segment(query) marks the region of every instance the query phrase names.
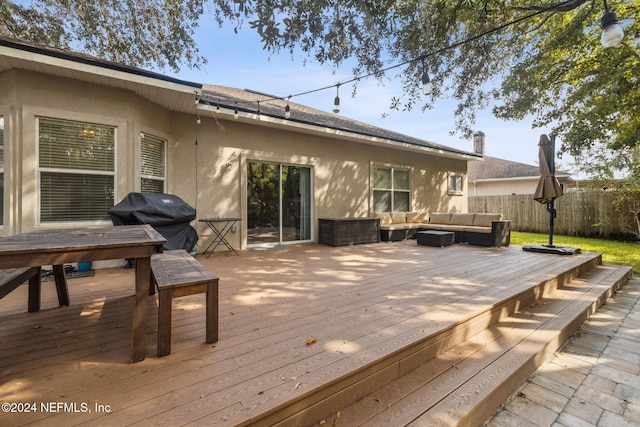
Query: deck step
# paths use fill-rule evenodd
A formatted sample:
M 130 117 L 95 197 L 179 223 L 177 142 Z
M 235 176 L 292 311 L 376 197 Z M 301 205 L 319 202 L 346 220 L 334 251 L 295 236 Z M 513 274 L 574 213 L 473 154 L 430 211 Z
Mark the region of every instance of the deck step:
M 499 319 L 487 328 L 354 403 L 340 409 L 339 426 L 431 426 L 480 425 L 509 396 L 518 389 L 553 352 L 584 323 L 586 319 L 631 277 L 631 268 L 620 266 L 600 265 L 566 284 L 562 285 L 526 306 L 522 306 L 515 312 Z M 330 414 L 325 425 L 330 425 L 334 421 Z
M 525 308 L 567 286 L 602 265 L 601 254 L 596 256 L 589 256 L 556 274 L 546 274 L 545 270 L 533 271 L 513 279 L 511 285 L 503 283 L 499 286 L 482 288 L 456 301 L 447 300 L 445 304 L 440 305 L 437 298 L 431 301 L 432 309 L 425 314 L 428 321 L 423 326 L 412 330 L 412 338 L 389 354 L 383 347 L 376 351 L 377 356 L 359 367 L 353 366 L 340 377 L 309 391 L 295 399 L 282 399 L 282 405 L 267 412 L 255 414 L 250 424 L 262 426 L 311 426 L 344 409 L 401 378 L 406 374 L 434 360 L 456 346 L 467 344 L 470 338 L 479 334 Z M 521 271 L 520 266 L 515 264 L 500 270 L 502 274 L 511 276 L 510 269 L 515 273 Z M 501 281 L 492 271 L 486 271 L 487 280 Z M 349 422 L 341 422 L 341 425 L 359 425 Z M 544 268 L 546 260 L 541 260 L 540 268 Z M 438 391 L 437 396 L 445 396 L 444 392 Z M 427 327 L 434 332 L 427 333 Z

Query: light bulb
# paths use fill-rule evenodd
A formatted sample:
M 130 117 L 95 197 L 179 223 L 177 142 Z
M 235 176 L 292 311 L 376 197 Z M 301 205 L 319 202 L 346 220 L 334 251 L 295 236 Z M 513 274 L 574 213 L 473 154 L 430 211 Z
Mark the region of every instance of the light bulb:
M 601 42 L 604 47 L 613 47 L 618 45 L 622 40 L 624 36 L 624 32 L 622 28 L 619 23 L 617 16 L 614 12 L 607 11 L 601 19 L 601 27 L 602 29 Z
M 340 106 L 339 89 L 341 84 L 339 82 L 336 86 L 336 96 L 334 99 L 334 105 L 333 112 L 337 114 L 338 113 L 340 112 Z
M 291 110 L 289 105 L 287 102 L 287 105 L 285 107 L 285 113 L 284 115 L 285 119 L 290 119 L 291 117 Z
M 433 89 L 433 85 L 428 74 L 426 70 L 425 70 L 422 76 L 423 93 L 426 95 L 431 95 Z
M 201 119 L 199 115 L 197 115 L 196 120 L 196 122 L 198 125 L 201 124 Z

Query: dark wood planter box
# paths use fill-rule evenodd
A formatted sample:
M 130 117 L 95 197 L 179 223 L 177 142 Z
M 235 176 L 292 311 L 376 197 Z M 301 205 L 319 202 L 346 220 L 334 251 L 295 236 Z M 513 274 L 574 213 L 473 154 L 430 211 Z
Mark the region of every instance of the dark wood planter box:
M 343 246 L 355 244 L 374 243 L 378 243 L 380 239 L 379 218 L 319 218 L 319 234 L 318 243 L 332 246 Z

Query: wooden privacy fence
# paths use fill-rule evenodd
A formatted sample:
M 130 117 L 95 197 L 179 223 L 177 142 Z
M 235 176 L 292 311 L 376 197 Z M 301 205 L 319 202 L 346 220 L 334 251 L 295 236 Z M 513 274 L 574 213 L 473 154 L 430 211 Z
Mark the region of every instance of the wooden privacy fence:
M 613 206 L 613 195 L 605 192 L 569 192 L 555 201 L 555 206 L 557 213 L 554 223 L 554 234 L 574 236 L 588 236 L 607 237 L 624 234 L 624 227 L 620 222 L 624 220 Z M 541 204 L 533 200 L 533 195 L 506 195 L 504 196 L 470 196 L 468 211 L 474 213 L 502 213 L 504 219 L 512 220 L 511 227 L 513 231 L 548 233 L 550 216 L 546 209 L 546 205 Z M 593 226 L 604 221 L 609 220 L 609 224 L 605 226 Z

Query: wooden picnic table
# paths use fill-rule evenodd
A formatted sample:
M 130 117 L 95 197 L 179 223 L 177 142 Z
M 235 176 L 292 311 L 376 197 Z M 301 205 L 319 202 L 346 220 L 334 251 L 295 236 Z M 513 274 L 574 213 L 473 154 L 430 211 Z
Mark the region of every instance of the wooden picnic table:
M 147 303 L 150 287 L 150 259 L 152 254 L 162 252 L 166 239 L 149 225 L 134 225 L 128 226 L 63 229 L 46 229 L 0 238 L 0 269 L 16 267 L 42 266 L 49 265 L 53 266 L 59 298 L 64 294 L 68 306 L 68 290 L 63 268 L 65 263 L 83 262 L 112 259 L 135 259 L 135 301 L 133 319 L 132 362 L 142 361 L 145 357 L 146 338 L 145 331 L 148 311 Z M 62 305 L 64 298 L 60 300 Z

